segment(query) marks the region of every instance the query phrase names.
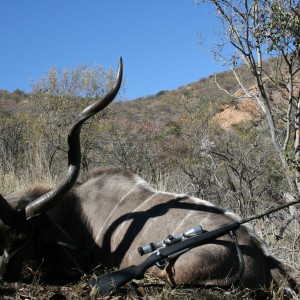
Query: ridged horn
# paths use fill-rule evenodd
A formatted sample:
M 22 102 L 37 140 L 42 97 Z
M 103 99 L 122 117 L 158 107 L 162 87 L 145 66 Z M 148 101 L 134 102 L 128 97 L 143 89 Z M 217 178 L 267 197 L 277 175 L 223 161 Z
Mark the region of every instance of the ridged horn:
M 68 143 L 69 147 L 68 154 L 68 171 L 65 177 L 60 184 L 47 193 L 43 195 L 26 206 L 25 210 L 26 218 L 29 219 L 45 212 L 51 209 L 57 205 L 62 197 L 64 197 L 76 182 L 80 169 L 81 161 L 80 138 L 80 131 L 83 123 L 88 119 L 103 109 L 111 103 L 116 96 L 121 86 L 123 73 L 123 67 L 122 58 L 120 57 L 117 77 L 114 86 L 107 95 L 100 100 L 92 104 L 83 110 L 77 117 L 72 127 L 68 136 Z

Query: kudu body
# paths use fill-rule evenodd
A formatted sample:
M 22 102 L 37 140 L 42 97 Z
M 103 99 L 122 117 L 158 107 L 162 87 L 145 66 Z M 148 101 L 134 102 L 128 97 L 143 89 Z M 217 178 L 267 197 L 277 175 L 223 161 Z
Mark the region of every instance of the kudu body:
M 84 272 L 90 271 L 100 263 L 108 267 L 124 267 L 141 262 L 144 258 L 138 254 L 138 247 L 160 240 L 168 235 L 183 232 L 200 223 L 207 232 L 239 220 L 238 216 L 203 200 L 183 195 L 156 191 L 137 175 L 125 170 L 115 168 L 97 169 L 85 179 L 76 182 L 80 166 L 79 135 L 81 124 L 88 118 L 109 104 L 117 94 L 122 78 L 122 63 L 120 64 L 116 85 L 106 97 L 83 111 L 79 116 L 69 135 L 69 171 L 62 183 L 53 189 L 44 185 L 24 191 L 19 191 L 5 197 L 0 197 L 0 243 L 1 257 L 0 276 L 5 279 L 14 280 L 20 275 L 23 261 L 27 259 L 43 259 L 60 272 L 70 275 L 73 269 Z M 286 274 L 280 262 L 269 254 L 265 244 L 249 226 L 243 225 L 236 232 L 238 243 L 243 255 L 245 267 L 243 274 L 238 271 L 240 267 L 236 247 L 231 236 L 227 234 L 211 243 L 193 249 L 175 258 L 161 269 L 154 267 L 150 270 L 157 276 L 163 278 L 173 284 L 184 284 L 226 287 L 240 283 L 249 288 L 269 287 L 272 282 L 279 285 L 285 281 Z

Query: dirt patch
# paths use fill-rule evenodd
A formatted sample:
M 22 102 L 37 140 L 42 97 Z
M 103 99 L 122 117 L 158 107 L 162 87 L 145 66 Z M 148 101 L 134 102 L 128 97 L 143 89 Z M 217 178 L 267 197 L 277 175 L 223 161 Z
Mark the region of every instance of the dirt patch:
M 235 106 L 230 106 L 228 105 L 222 108 L 219 113 L 216 114 L 212 121 L 214 124 L 218 124 L 224 129 L 230 129 L 232 125 L 241 124 L 245 124 L 251 121 L 257 122 L 261 120 L 262 114 L 260 109 L 256 103 L 252 99 L 248 98 L 244 98 L 243 100 L 239 100 Z

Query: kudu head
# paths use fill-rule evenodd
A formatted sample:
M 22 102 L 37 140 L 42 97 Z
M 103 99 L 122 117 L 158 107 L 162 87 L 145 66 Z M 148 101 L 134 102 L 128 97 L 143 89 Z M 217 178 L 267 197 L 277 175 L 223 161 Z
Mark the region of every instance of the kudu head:
M 73 247 L 72 242 L 64 231 L 48 217 L 44 214 L 59 204 L 62 198 L 69 192 L 76 182 L 80 169 L 81 162 L 80 139 L 80 131 L 83 123 L 111 103 L 116 96 L 121 86 L 123 70 L 122 62 L 122 58 L 120 58 L 118 71 L 116 81 L 113 87 L 107 95 L 86 108 L 77 116 L 69 133 L 68 138 L 68 171 L 62 182 L 48 192 L 34 199 L 24 200 L 22 193 L 14 193 L 16 196 L 7 199 L 15 198 L 11 202 L 0 195 L 0 279 L 3 279 L 12 281 L 17 280 L 20 275 L 25 254 L 33 240 L 35 232 L 40 229 L 48 234 L 56 241 L 66 244 L 70 247 Z

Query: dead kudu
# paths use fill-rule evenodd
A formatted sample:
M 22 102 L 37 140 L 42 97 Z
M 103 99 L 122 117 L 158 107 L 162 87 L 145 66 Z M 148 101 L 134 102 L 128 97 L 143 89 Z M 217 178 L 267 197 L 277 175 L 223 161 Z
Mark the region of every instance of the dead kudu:
M 0 196 L 0 279 L 14 281 L 20 277 L 23 262 L 28 260 L 43 261 L 60 274 L 71 277 L 74 272 L 83 273 L 88 272 L 98 265 L 121 268 L 139 264 L 145 259 L 136 253 L 139 247 L 161 239 L 169 234 L 176 234 L 200 224 L 205 231 L 211 231 L 239 220 L 238 216 L 204 200 L 184 195 L 157 191 L 137 175 L 125 170 L 115 168 L 97 169 L 81 181 L 77 181 L 81 163 L 80 142 L 80 126 L 89 118 L 107 106 L 117 95 L 122 79 L 122 61 L 121 59 L 115 85 L 107 95 L 81 112 L 75 121 L 68 138 L 69 148 L 68 171 L 66 176 L 57 187 L 37 186 L 24 191 L 17 191 L 5 197 Z M 238 248 L 229 233 L 207 244 L 194 248 L 171 260 L 161 268 L 152 267 L 153 276 L 161 277 L 172 284 L 184 285 L 229 287 L 237 283 L 249 288 L 269 287 L 273 283 L 279 286 L 284 283 L 288 288 L 292 288 L 282 265 L 277 259 L 270 255 L 264 242 L 257 236 L 249 225 L 242 225 L 236 232 Z M 240 264 L 237 253 L 240 248 L 244 263 L 244 272 L 240 274 Z

